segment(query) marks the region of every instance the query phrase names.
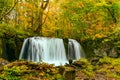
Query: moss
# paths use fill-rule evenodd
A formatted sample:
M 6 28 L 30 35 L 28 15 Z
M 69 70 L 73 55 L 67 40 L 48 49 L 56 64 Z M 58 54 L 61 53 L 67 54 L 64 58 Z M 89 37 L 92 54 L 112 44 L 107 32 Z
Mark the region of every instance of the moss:
M 99 67 L 100 65 L 99 69 L 96 70 L 96 72 L 97 72 L 105 76 L 113 78 L 120 78 L 120 73 L 119 75 L 120 71 L 120 59 L 119 58 L 115 58 L 106 57 L 102 58 L 99 60 Z M 105 74 L 103 74 L 103 73 L 104 73 Z
M 82 58 L 84 59 L 79 59 L 79 60 L 74 62 L 73 64 L 69 65 L 62 66 L 56 67 L 55 66 L 51 64 L 43 63 L 36 64 L 32 62 L 28 62 L 23 60 L 17 61 L 12 62 L 5 65 L 2 65 L 3 68 L 1 68 L 0 73 L 0 79 L 4 79 L 9 80 L 13 79 L 14 80 L 26 80 L 24 79 L 28 80 L 32 79 L 41 80 L 45 79 L 48 80 L 64 80 L 64 74 L 66 69 L 68 72 L 72 70 L 73 69 L 74 69 L 76 74 L 75 75 L 76 80 L 86 79 L 93 80 L 91 79 L 96 79 L 101 80 L 102 78 L 105 79 L 120 79 L 120 58 L 116 58 L 104 57 L 105 58 L 101 58 L 97 59 L 97 62 L 93 64 L 92 62 L 93 60 Z M 3 62 L 3 60 L 0 61 Z
M 76 62 L 73 63 L 78 64 L 80 68 L 79 67 L 78 69 L 79 73 L 83 74 L 85 77 L 91 77 L 91 78 L 95 76 L 94 73 L 93 69 L 93 65 L 90 65 L 92 64 L 88 61 L 89 60 L 84 58 L 82 59 L 81 59 Z M 81 66 L 82 67 L 80 67 L 80 66 Z
M 40 79 L 38 78 L 49 80 L 49 79 L 52 80 L 58 79 L 60 80 L 61 77 L 61 80 L 62 80 L 62 76 L 59 72 L 58 68 L 51 64 L 44 63 L 36 64 L 32 62 L 29 62 L 21 60 L 22 61 L 15 61 L 6 65 L 5 65 L 3 70 L 0 74 L 0 77 L 1 79 L 12 80 L 10 79 L 15 80 L 29 80 L 30 78 L 32 79 L 37 78 L 35 79 Z

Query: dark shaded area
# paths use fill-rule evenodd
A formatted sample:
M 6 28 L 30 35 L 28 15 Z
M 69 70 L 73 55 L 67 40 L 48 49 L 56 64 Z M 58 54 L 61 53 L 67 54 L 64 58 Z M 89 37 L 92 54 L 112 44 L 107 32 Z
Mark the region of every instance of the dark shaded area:
M 2 57 L 8 60 L 8 61 L 12 61 L 16 59 L 15 56 L 15 51 L 13 47 L 11 47 L 11 45 L 7 42 L 4 40 L 2 41 L 3 47 L 2 52 L 3 50 L 2 55 Z
M 66 54 L 67 56 L 68 54 L 68 38 L 64 38 L 63 40 L 65 48 Z M 68 60 L 68 55 L 67 58 Z
M 9 61 L 13 61 L 18 59 L 19 57 L 20 52 L 21 48 L 22 40 L 20 39 L 13 39 L 12 43 L 10 40 L 11 39 L 6 38 L 8 39 L 5 38 L 3 39 L 2 40 L 2 56 L 1 54 L 2 58 L 3 58 Z

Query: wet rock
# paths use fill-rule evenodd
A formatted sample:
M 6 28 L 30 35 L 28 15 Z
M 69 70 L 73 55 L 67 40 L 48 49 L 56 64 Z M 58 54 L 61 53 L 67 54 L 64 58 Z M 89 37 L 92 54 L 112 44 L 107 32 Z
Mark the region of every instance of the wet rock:
M 71 65 L 73 61 L 72 59 L 69 59 L 69 64 Z

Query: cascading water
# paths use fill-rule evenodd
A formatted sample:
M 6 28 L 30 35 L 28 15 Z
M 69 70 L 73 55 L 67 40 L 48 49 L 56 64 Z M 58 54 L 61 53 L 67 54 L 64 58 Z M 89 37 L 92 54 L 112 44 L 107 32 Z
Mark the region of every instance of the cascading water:
M 68 52 L 67 56 L 66 53 L 64 45 L 63 39 L 57 38 L 53 38 L 37 37 L 31 37 L 33 38 L 29 38 L 25 39 L 25 40 L 23 44 L 19 58 L 20 59 L 24 59 L 28 61 L 39 62 L 46 62 L 51 64 L 55 64 L 56 66 L 61 65 L 65 65 L 63 64 L 68 63 L 68 60 L 71 59 L 75 60 L 81 58 L 81 47 L 79 43 L 75 40 L 71 39 L 67 40 L 69 41 L 68 46 Z
M 84 57 L 84 53 L 82 49 L 80 44 L 75 40 L 73 39 L 69 39 L 68 43 L 69 41 L 68 46 L 68 58 L 71 59 L 76 60 L 82 58 L 80 57 Z

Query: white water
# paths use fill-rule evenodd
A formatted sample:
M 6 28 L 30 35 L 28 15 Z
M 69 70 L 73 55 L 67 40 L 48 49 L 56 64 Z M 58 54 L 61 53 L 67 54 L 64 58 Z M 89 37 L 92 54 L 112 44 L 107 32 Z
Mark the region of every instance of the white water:
M 81 45 L 76 40 L 73 39 L 69 39 L 69 44 L 68 44 L 69 46 L 68 47 L 69 47 L 69 55 L 68 56 L 71 57 L 72 54 L 72 58 L 73 56 L 75 57 L 73 59 L 77 60 L 84 56 L 82 56 L 84 53 L 81 47 Z M 70 56 L 69 55 L 70 55 Z
M 67 51 L 69 52 L 67 56 L 65 50 L 65 49 L 63 41 L 63 39 L 57 38 L 53 38 L 37 37 L 31 37 L 33 38 L 29 38 L 25 39 L 25 40 L 23 44 L 19 58 L 20 59 L 24 59 L 28 61 L 39 62 L 45 62 L 56 65 L 56 66 L 61 65 L 65 65 L 63 64 L 68 63 L 68 60 L 70 58 L 69 56 L 72 52 L 75 57 L 74 59 L 76 60 L 77 59 L 81 58 L 80 45 L 76 40 L 70 39 L 69 38 L 69 42 L 73 45 L 75 46 L 68 49 L 70 49 L 74 48 L 74 52 L 73 50 L 69 51 L 71 50 Z M 70 44 L 69 46 L 71 46 Z M 67 58 L 68 55 L 68 59 Z

